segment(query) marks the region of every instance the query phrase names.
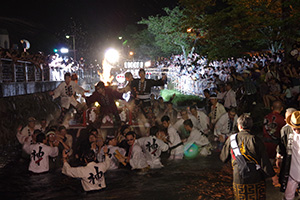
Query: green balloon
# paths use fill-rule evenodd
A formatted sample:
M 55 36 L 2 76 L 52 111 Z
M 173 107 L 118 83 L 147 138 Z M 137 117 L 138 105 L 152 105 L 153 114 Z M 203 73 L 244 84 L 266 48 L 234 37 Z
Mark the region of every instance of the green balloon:
M 189 143 L 185 145 L 184 148 L 184 154 L 186 159 L 192 159 L 198 156 L 199 152 L 199 149 L 197 145 L 193 143 Z

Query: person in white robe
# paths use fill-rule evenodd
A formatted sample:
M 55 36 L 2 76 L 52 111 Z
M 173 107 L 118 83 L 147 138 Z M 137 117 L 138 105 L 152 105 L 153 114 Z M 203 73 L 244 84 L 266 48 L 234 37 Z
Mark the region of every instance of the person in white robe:
M 177 131 L 171 124 L 170 118 L 167 116 L 163 116 L 161 120 L 162 124 L 167 130 L 168 140 L 171 151 L 170 150 L 170 155 L 169 160 L 182 159 L 183 157 L 183 144 Z
M 34 173 L 39 173 L 48 172 L 49 170 L 49 156 L 54 157 L 58 156 L 58 147 L 52 147 L 48 146 L 43 143 L 45 140 L 45 135 L 39 130 L 37 130 L 41 132 L 36 136 L 36 143 L 31 145 L 29 139 L 25 140 L 23 147 L 23 150 L 28 154 L 30 154 L 30 158 L 29 171 L 33 172 Z
M 206 134 L 208 134 L 209 130 L 209 118 L 203 111 L 199 110 L 198 111 L 196 106 L 191 106 L 190 111 L 192 114 L 197 120 L 200 125 L 200 126 L 199 130 Z
M 295 194 L 299 186 L 300 180 L 300 164 L 299 166 L 300 160 L 300 111 L 296 111 L 286 118 L 286 120 L 287 124 L 291 127 L 292 131 L 291 133 L 290 133 L 286 136 L 288 140 L 287 147 L 286 146 L 287 155 L 285 156 L 291 156 L 290 161 L 288 158 L 287 161 L 289 166 L 288 179 L 285 192 L 284 197 L 283 199 L 290 200 L 294 200 L 295 198 Z
M 210 120 L 210 127 L 213 131 L 213 128 L 215 124 L 221 116 L 225 113 L 226 113 L 226 111 L 223 105 L 219 103 L 218 102 L 216 95 L 211 95 L 210 97 L 210 101 L 212 105 L 211 107 L 211 111 L 208 116 L 209 116 Z
M 49 93 L 52 97 L 54 99 L 60 97 L 61 109 L 61 114 L 59 118 L 59 123 L 63 123 L 65 116 L 68 112 L 70 108 L 71 105 L 75 108 L 79 110 L 79 107 L 83 108 L 84 107 L 80 104 L 79 104 L 75 97 L 75 93 L 77 94 L 81 94 L 82 98 L 84 95 L 85 90 L 81 87 L 74 81 L 71 81 L 71 75 L 68 71 L 64 76 L 65 81 L 60 84 L 54 91 L 50 91 Z
M 127 144 L 130 146 L 129 149 L 125 162 L 130 164 L 132 170 L 138 169 L 142 170 L 146 170 L 149 166 L 147 163 L 146 159 L 141 147 L 137 142 L 136 140 L 136 136 L 135 132 L 131 131 L 129 131 L 126 135 Z
M 224 107 L 227 109 L 231 109 L 229 108 L 235 107 L 237 106 L 236 99 L 236 93 L 232 90 L 232 86 L 231 83 L 227 83 L 225 89 L 226 87 L 226 92 L 224 96 Z
M 189 135 L 189 134 L 185 129 L 183 123 L 185 120 L 190 119 L 191 119 L 193 123 L 195 128 L 200 129 L 200 124 L 197 120 L 193 115 L 189 114 L 188 113 L 186 109 L 180 111 L 181 118 L 178 120 L 177 121 L 173 126 L 178 132 L 179 133 L 181 138 L 183 139 L 188 137 Z
M 118 168 L 120 163 L 116 156 L 116 154 L 120 154 L 119 153 L 123 156 L 125 156 L 126 152 L 125 149 L 121 148 L 117 146 L 117 139 L 113 136 L 108 135 L 106 138 L 107 150 L 108 148 L 107 153 L 108 155 L 111 160 L 110 165 L 108 169 L 109 170 L 119 169 Z M 103 147 L 97 155 L 97 160 L 100 162 L 104 162 L 105 160 L 105 156 Z
M 86 165 L 87 166 L 75 167 L 71 167 L 67 161 L 68 154 L 64 151 L 63 152 L 63 160 L 64 164 L 62 169 L 62 173 L 68 176 L 75 178 L 80 178 L 82 186 L 85 191 L 89 191 L 100 190 L 107 187 L 106 186 L 104 174 L 107 170 L 109 168 L 111 159 L 109 157 L 107 153 L 107 148 L 105 148 L 104 151 L 105 157 L 105 161 L 101 163 L 97 163 L 95 162 L 96 158 L 95 154 L 93 150 L 88 151 L 90 152 L 85 153 L 84 158 Z
M 53 92 L 50 92 L 50 96 L 51 94 L 54 100 L 55 99 L 59 97 L 61 97 L 61 106 L 64 108 L 69 109 L 70 105 L 74 105 L 75 109 L 78 104 L 74 96 L 74 93 L 78 93 L 84 96 L 84 94 L 85 90 L 76 83 L 77 82 L 71 81 L 71 74 L 67 72 L 64 76 L 65 80 L 65 81 L 60 84 Z
M 34 132 L 35 129 L 39 129 L 38 128 L 36 124 L 36 119 L 33 117 L 29 117 L 28 120 L 28 125 L 26 126 L 22 129 L 22 126 L 19 127 L 17 132 L 16 136 L 19 142 L 19 143 L 23 145 L 26 139 L 27 138 L 30 137 L 30 139 L 27 139 L 31 144 L 32 142 L 32 136 Z
M 151 169 L 155 169 L 162 168 L 163 166 L 160 160 L 160 156 L 162 151 L 167 151 L 169 148 L 169 146 L 164 142 L 156 137 L 156 133 L 157 134 L 159 130 L 157 126 L 154 126 L 150 128 L 150 136 L 137 139 L 137 142 L 141 147 L 145 155 L 146 161 L 148 165 L 149 165 Z
M 194 128 L 193 129 L 193 124 L 191 120 L 189 119 L 184 121 L 184 126 L 186 130 L 190 132 L 190 136 L 188 137 L 184 143 L 184 145 L 195 144 L 198 146 L 199 150 L 199 155 L 204 156 L 210 155 L 211 153 L 210 149 L 211 147 L 210 143 L 207 137 L 203 135 L 200 131 Z
M 238 117 L 236 113 L 236 109 L 235 108 L 231 108 L 228 112 L 223 114 L 219 119 L 215 125 L 214 130 L 214 134 L 217 138 L 219 142 L 218 147 L 219 150 L 221 150 L 224 144 L 224 143 L 229 136 L 231 134 L 237 131 L 237 121 Z

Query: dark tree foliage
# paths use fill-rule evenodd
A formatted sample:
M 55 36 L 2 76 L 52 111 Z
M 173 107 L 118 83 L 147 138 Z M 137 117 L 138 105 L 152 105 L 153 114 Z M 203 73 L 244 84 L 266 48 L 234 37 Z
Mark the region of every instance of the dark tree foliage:
M 205 34 L 198 40 L 201 47 L 201 52 L 209 56 L 209 58 L 225 58 L 233 56 L 237 56 L 241 53 L 248 51 L 259 50 L 269 50 L 273 53 L 277 53 L 281 49 L 285 49 L 288 53 L 291 49 L 291 44 L 295 43 L 296 39 L 300 36 L 299 32 L 300 28 L 298 21 L 299 21 L 300 2 L 296 0 L 286 1 L 288 0 L 200 0 L 180 0 L 180 4 L 185 8 L 184 12 L 186 16 L 187 22 L 192 27 L 200 30 Z
M 186 16 L 183 11 L 180 7 L 175 7 L 174 9 L 164 8 L 166 15 L 164 16 L 156 15 L 158 16 L 149 16 L 148 19 L 144 19 L 139 22 L 139 24 L 143 24 L 147 25 L 147 29 L 150 34 L 154 36 L 155 41 L 154 45 L 160 48 L 163 53 L 167 54 L 178 53 L 183 53 L 186 59 L 188 54 L 194 51 L 194 47 L 196 42 L 196 34 L 191 31 L 192 29 L 186 23 Z

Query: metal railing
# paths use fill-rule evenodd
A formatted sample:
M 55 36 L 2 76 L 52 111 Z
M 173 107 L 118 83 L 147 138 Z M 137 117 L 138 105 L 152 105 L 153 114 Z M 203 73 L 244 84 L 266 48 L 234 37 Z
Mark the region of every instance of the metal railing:
M 19 82 L 32 82 L 49 81 L 50 77 L 50 70 L 47 64 L 41 64 L 37 66 L 30 62 L 17 60 L 18 61 L 14 61 L 11 59 L 0 58 L 0 83 Z
M 16 62 L 11 59 L 0 58 L 0 83 L 31 82 L 56 81 L 64 81 L 64 73 L 68 71 L 62 67 L 51 67 L 47 64 L 41 64 L 37 66 L 30 62 L 17 60 Z M 167 68 L 147 68 L 147 78 L 161 78 L 161 74 L 163 73 L 167 74 L 169 83 L 173 83 L 170 89 L 174 89 L 187 94 L 201 95 L 201 93 L 198 93 L 194 91 L 200 91 L 199 88 L 198 83 L 192 80 L 187 76 L 178 76 L 178 72 L 170 70 L 166 71 Z M 96 68 L 86 68 L 84 69 L 79 69 L 73 72 L 78 74 L 80 78 L 80 84 L 94 84 L 101 80 Z
M 37 66 L 30 62 L 26 61 L 19 61 L 21 60 L 14 61 L 11 59 L 0 58 L 0 83 L 26 82 L 32 82 L 55 81 L 64 81 L 64 74 L 67 69 L 62 67 L 51 67 L 47 64 L 41 64 Z M 81 80 L 87 83 L 94 83 L 99 80 L 99 76 L 96 69 L 90 68 L 85 69 L 81 69 L 71 72 L 78 74 Z

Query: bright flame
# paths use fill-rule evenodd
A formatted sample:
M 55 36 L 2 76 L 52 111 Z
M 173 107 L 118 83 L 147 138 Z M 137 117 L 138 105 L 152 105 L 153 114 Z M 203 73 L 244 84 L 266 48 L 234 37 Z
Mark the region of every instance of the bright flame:
M 103 69 L 103 73 L 101 74 L 100 72 L 100 80 L 104 82 L 105 85 L 109 85 L 107 84 L 110 83 L 113 79 L 115 77 L 111 76 L 110 72 L 111 74 L 111 68 L 113 67 L 110 63 L 109 64 L 105 58 L 102 63 Z
M 113 66 L 112 64 L 116 63 L 119 59 L 119 52 L 114 49 L 108 49 L 105 54 L 104 59 L 102 63 L 103 68 L 103 72 L 102 74 L 98 72 L 98 73 L 100 76 L 100 80 L 104 82 L 105 85 L 107 85 L 112 82 L 112 81 L 114 77 L 110 74 Z
M 93 104 L 97 107 L 101 106 L 100 105 L 97 101 Z

